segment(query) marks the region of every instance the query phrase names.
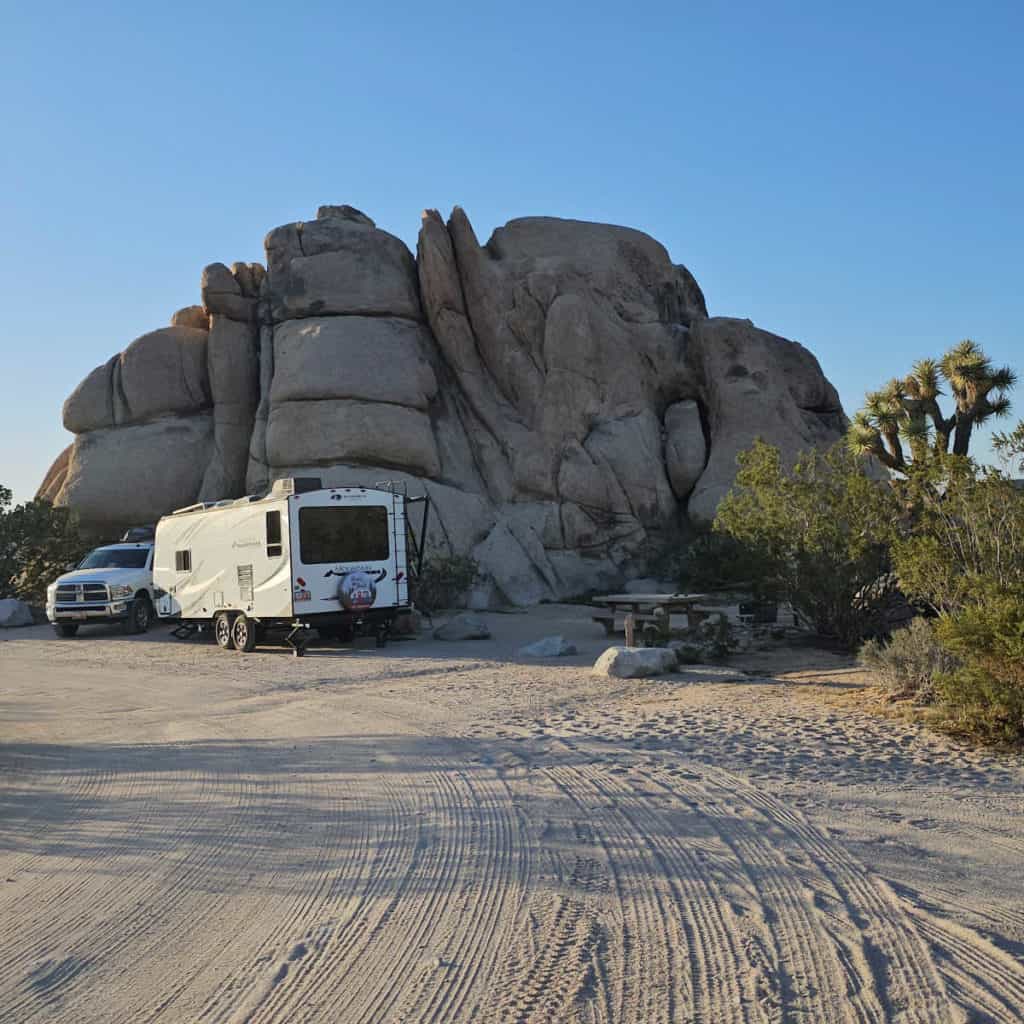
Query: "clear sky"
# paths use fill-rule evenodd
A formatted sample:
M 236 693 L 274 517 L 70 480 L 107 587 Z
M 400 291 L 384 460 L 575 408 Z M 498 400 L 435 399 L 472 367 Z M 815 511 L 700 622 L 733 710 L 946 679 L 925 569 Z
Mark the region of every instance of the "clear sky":
M 998 361 L 1024 367 L 1024 3 L 692 3 L 688 2 L 346 3 L 0 3 L 0 200 L 4 213 L 0 268 L 0 479 L 26 500 L 69 438 L 60 425 L 60 404 L 85 373 L 198 297 L 199 272 L 209 261 L 262 260 L 262 238 L 273 225 L 313 217 L 320 203 L 351 203 L 413 245 L 422 208 L 464 206 L 483 241 L 494 227 L 517 215 L 553 215 L 626 224 L 652 234 L 697 275 L 712 314 L 741 316 L 811 347 L 852 413 L 866 390 L 970 335 Z

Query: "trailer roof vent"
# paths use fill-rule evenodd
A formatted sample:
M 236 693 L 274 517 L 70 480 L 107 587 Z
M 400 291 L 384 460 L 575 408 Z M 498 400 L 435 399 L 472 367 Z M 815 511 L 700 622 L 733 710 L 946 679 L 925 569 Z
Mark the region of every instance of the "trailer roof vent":
M 293 478 L 282 478 L 274 481 L 272 487 L 271 494 L 279 497 L 295 494 L 299 494 L 322 489 L 322 479 L 317 477 L 295 477 Z

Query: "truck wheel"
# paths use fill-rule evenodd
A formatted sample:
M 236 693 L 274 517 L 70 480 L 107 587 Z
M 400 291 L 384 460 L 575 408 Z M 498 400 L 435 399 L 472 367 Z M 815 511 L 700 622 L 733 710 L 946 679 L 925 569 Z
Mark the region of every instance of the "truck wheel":
M 79 624 L 67 623 L 56 623 L 54 627 L 56 634 L 63 638 L 71 638 L 77 635 Z
M 256 623 L 251 620 L 243 613 L 239 613 L 235 618 L 231 626 L 231 635 L 236 651 L 247 653 L 253 651 L 256 645 Z
M 149 628 L 153 617 L 151 604 L 148 596 L 141 594 L 134 598 L 129 608 L 128 617 L 123 625 L 126 633 L 133 634 L 145 633 Z
M 233 649 L 234 645 L 234 641 L 232 627 L 232 622 L 229 613 L 225 612 L 219 612 L 215 615 L 213 627 L 214 635 L 217 643 L 222 649 L 227 650 Z

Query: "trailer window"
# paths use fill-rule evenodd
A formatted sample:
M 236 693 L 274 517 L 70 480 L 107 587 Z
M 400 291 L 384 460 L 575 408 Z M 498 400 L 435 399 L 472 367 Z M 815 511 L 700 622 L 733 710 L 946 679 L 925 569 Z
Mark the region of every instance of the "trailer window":
M 300 550 L 302 563 L 308 565 L 332 563 L 380 561 L 389 558 L 389 548 L 387 510 L 382 506 L 363 507 L 330 507 L 301 509 L 299 516 Z
M 186 572 L 191 571 L 191 554 L 190 550 L 179 550 L 175 552 L 175 568 L 177 572 Z
M 266 535 L 267 557 L 277 557 L 282 554 L 281 533 L 281 515 L 280 511 L 268 511 L 266 514 Z

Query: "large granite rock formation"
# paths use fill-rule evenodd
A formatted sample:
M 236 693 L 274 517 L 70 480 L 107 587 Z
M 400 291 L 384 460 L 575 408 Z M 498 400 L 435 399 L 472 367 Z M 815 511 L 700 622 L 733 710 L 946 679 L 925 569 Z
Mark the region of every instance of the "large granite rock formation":
M 708 317 L 702 293 L 692 275 L 651 238 L 632 229 L 551 218 L 523 218 L 499 228 L 482 247 L 465 213 L 457 207 L 446 224 L 435 210 L 424 214 L 415 260 L 404 244 L 351 206 L 321 207 L 316 220 L 277 227 L 266 237 L 267 264 L 215 264 L 202 271 L 202 304 L 177 311 L 167 327 L 144 335 L 87 377 L 65 402 L 64 424 L 77 438 L 52 466 L 39 493 L 78 509 L 85 523 L 107 528 L 153 520 L 175 506 L 260 491 L 282 475 L 317 475 L 329 484 L 405 480 L 412 492 L 429 491 L 436 511 L 431 541 L 438 548 L 477 556 L 494 599 L 526 604 L 612 584 L 642 568 L 651 543 L 688 525 L 707 523 L 735 477 L 735 455 L 760 435 L 789 453 L 838 439 L 845 424 L 838 398 L 810 351 L 741 320 Z

